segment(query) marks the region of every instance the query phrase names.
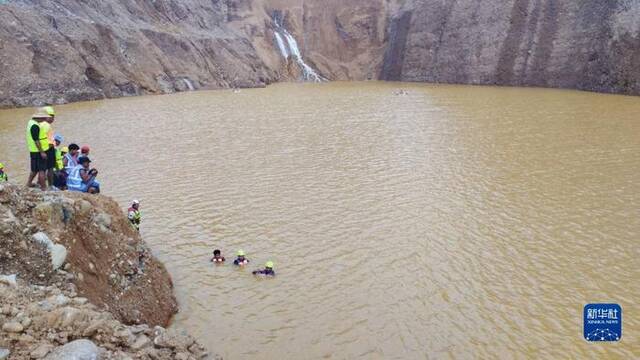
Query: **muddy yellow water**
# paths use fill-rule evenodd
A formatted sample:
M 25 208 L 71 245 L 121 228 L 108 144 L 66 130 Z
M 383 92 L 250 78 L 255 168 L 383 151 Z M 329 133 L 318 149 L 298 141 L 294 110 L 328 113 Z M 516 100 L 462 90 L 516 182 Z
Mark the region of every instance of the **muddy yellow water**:
M 640 358 L 640 98 L 553 90 L 367 83 L 336 83 L 320 85 L 279 85 L 257 90 L 203 92 L 83 103 L 58 107 L 57 127 L 66 140 L 89 145 L 105 192 L 126 207 L 128 199 L 141 198 L 143 209 L 143 235 L 173 275 L 181 310 L 174 322 L 197 336 L 212 351 L 230 359 L 304 359 L 591 358 Z M 24 126 L 29 110 L 0 111 L 0 155 L 12 179 L 23 183 L 26 173 Z M 591 302 L 615 302 L 623 307 L 623 339 L 616 343 L 588 343 L 582 338 L 583 306 Z M 214 248 L 221 248 L 229 261 L 237 249 L 244 248 L 253 264 L 247 269 L 212 265 L 208 258 Z M 248 271 L 273 259 L 278 275 L 275 279 L 255 279 Z M 394 95 L 400 89 L 406 89 L 407 95 Z

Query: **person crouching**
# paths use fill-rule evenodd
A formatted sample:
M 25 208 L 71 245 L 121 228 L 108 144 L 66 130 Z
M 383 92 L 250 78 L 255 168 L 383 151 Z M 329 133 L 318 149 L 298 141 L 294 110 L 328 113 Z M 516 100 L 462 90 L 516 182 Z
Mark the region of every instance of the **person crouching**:
M 100 184 L 96 179 L 98 172 L 95 168 L 89 169 L 91 161 L 88 157 L 82 157 L 78 159 L 78 165 L 72 169 L 67 179 L 67 190 L 83 192 L 94 194 L 100 192 Z

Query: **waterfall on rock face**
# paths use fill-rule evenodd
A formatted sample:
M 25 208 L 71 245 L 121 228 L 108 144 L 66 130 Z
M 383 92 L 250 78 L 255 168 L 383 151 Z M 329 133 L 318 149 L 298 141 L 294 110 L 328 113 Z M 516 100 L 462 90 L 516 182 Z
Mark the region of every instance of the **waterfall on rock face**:
M 188 78 L 184 78 L 183 80 L 189 91 L 191 91 L 195 90 L 195 89 L 192 83 Z
M 289 57 L 288 51 L 286 45 L 285 45 L 281 35 L 277 32 L 275 32 L 275 35 L 276 41 L 282 55 L 285 59 Z
M 283 57 L 287 59 L 292 56 L 301 70 L 305 81 L 322 82 L 327 80 L 321 76 L 310 66 L 304 61 L 295 38 L 281 25 L 277 19 L 275 19 L 276 28 L 274 33 L 277 44 Z M 286 41 L 286 45 L 283 39 L 283 37 Z

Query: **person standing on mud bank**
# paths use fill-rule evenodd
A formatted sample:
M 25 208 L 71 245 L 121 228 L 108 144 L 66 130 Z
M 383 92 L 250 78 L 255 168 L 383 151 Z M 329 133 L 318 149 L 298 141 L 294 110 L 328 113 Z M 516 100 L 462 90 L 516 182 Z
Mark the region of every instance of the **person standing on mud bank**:
M 48 129 L 46 120 L 50 117 L 44 108 L 40 108 L 32 117 L 27 124 L 26 133 L 26 139 L 27 145 L 30 155 L 31 171 L 26 184 L 27 187 L 33 187 L 33 181 L 36 176 L 38 177 L 38 184 L 43 192 L 46 190 L 46 172 L 48 168 L 47 153 L 51 147 L 49 143 L 47 133 Z
M 66 186 L 66 178 L 63 173 L 64 173 L 64 154 L 69 151 L 64 152 L 63 149 L 67 149 L 62 147 L 63 138 L 60 134 L 55 134 L 54 138 L 55 148 L 55 157 L 54 178 L 54 182 L 53 186 L 63 191 Z
M 0 163 L 0 183 L 8 182 L 8 177 L 4 170 L 4 164 L 2 163 Z
M 133 200 L 132 204 L 128 210 L 128 218 L 133 227 L 138 231 L 139 231 L 141 220 L 141 214 L 139 209 L 140 205 L 140 204 L 139 200 Z
M 63 160 L 64 169 L 67 174 L 69 174 L 71 170 L 77 166 L 78 164 L 78 154 L 80 149 L 78 145 L 74 143 L 73 143 L 68 146 L 68 150 L 67 154 L 64 155 Z
M 55 112 L 53 107 L 49 106 L 45 106 L 43 109 L 49 116 L 42 125 L 46 127 L 47 134 L 47 138 L 50 146 L 47 152 L 47 172 L 46 174 L 49 187 L 54 187 L 55 178 L 56 158 L 56 148 L 54 132 L 52 125 L 55 120 Z

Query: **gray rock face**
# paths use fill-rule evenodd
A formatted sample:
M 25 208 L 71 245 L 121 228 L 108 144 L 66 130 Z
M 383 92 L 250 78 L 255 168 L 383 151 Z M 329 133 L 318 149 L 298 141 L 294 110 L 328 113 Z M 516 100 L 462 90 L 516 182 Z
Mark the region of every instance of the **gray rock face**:
M 640 68 L 636 59 L 640 58 L 640 2 L 586 0 L 580 1 L 532 0 L 466 0 L 448 1 L 426 0 L 407 0 L 393 19 L 389 39 L 388 49 L 405 49 L 387 52 L 392 54 L 385 59 L 381 77 L 393 80 L 461 83 L 498 84 L 574 88 L 596 91 L 640 94 Z M 403 33 L 405 27 L 410 27 L 405 37 Z
M 207 88 L 262 86 L 272 82 L 299 78 L 290 69 L 290 63 L 281 56 L 274 38 L 274 13 L 297 39 L 304 58 L 326 78 L 337 80 L 373 79 L 434 82 L 564 87 L 596 91 L 640 94 L 640 21 L 639 1 L 475 0 L 252 0 L 211 1 L 203 0 L 166 1 L 92 1 L 56 0 L 8 2 L 0 5 L 0 39 L 4 48 L 0 55 L 0 107 L 52 104 L 93 99 L 184 91 Z M 42 216 L 52 213 L 43 207 Z
M 238 33 L 227 23 L 250 4 L 229 4 L 229 1 L 186 0 L 182 1 L 94 1 L 56 0 L 46 1 L 11 2 L 0 5 L 0 38 L 3 44 L 3 50 L 0 55 L 0 73 L 13 75 L 0 77 L 0 107 L 22 106 L 37 103 L 49 102 L 53 104 L 99 98 L 128 96 L 153 93 L 168 93 L 192 88 L 252 85 L 257 86 L 275 77 L 258 59 L 255 50 L 244 31 Z
M 62 346 L 56 348 L 43 359 L 47 360 L 96 360 L 100 358 L 100 350 L 92 341 L 81 339 L 83 340 L 76 340 Z

